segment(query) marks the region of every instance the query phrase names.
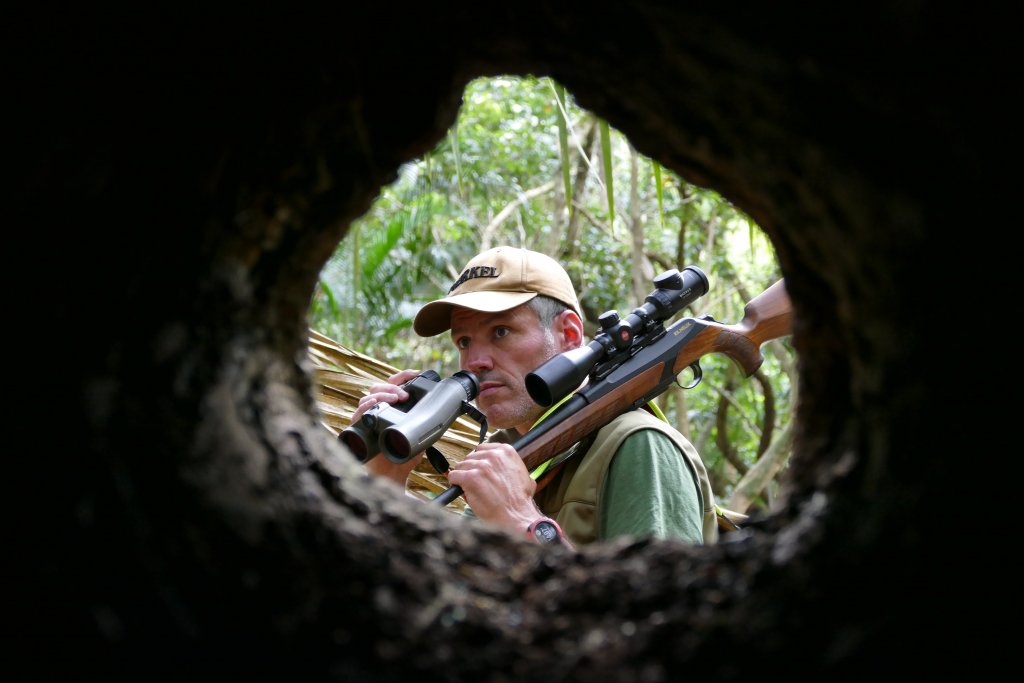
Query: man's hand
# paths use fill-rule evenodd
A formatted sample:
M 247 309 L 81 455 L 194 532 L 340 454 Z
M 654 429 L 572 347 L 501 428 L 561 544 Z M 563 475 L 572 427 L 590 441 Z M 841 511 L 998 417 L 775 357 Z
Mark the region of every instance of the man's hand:
M 467 503 L 477 517 L 500 526 L 521 535 L 541 514 L 533 500 L 537 485 L 531 477 L 517 451 L 508 444 L 486 442 L 479 445 L 459 463 L 454 464 L 448 474 L 449 483 L 462 486 Z
M 407 400 L 410 396 L 400 385 L 406 383 L 420 374 L 417 370 L 403 370 L 389 377 L 387 383 L 376 384 L 371 386 L 368 394 L 360 399 L 357 408 L 352 417 L 352 424 L 358 422 L 366 411 L 381 403 L 395 404 Z M 419 463 L 423 457 L 423 453 L 417 454 L 404 463 L 398 464 L 392 462 L 381 452 L 365 464 L 367 471 L 378 476 L 384 477 L 393 481 L 404 487 L 409 474 Z

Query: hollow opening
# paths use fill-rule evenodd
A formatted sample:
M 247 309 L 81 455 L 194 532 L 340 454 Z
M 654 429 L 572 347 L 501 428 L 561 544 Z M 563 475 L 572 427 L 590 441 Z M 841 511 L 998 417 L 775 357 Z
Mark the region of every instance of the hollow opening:
M 600 331 L 598 317 L 613 310 L 624 318 L 652 292 L 654 277 L 668 270 L 696 266 L 709 276 L 709 292 L 671 318 L 710 316 L 724 325 L 738 323 L 744 316 L 744 305 L 782 276 L 771 243 L 754 221 L 714 190 L 695 186 L 636 150 L 627 137 L 576 103 L 575 98 L 551 78 L 501 76 L 476 79 L 467 85 L 458 119 L 435 149 L 400 168 L 396 182 L 383 189 L 368 212 L 357 220 L 323 269 L 310 308 L 312 358 L 317 367 L 317 393 L 323 424 L 336 435 L 347 428 L 358 400 L 375 377 L 381 381 L 398 369 L 434 370 L 444 378 L 459 369 L 459 355 L 447 333 L 423 339 L 412 331 L 411 320 L 421 305 L 445 295 L 466 262 L 476 254 L 496 245 L 526 247 L 552 256 L 566 268 L 579 295 L 588 340 Z M 718 505 L 745 515 L 770 511 L 789 458 L 796 399 L 796 355 L 787 335 L 763 344 L 764 363 L 749 378 L 729 356 L 710 352 L 699 360 L 700 369 L 685 368 L 677 382 L 654 399 L 664 418 L 695 445 L 707 468 Z M 479 439 L 479 424 L 461 416 L 437 444 L 448 460 L 462 458 Z M 445 481 L 426 459 L 407 482 L 411 491 L 429 497 L 445 489 Z

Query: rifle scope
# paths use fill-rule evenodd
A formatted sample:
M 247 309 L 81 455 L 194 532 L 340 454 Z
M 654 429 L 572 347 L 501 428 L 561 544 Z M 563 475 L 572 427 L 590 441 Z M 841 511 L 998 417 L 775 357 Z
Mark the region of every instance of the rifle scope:
M 415 455 L 422 452 L 444 434 L 454 421 L 467 410 L 468 404 L 479 393 L 479 383 L 474 374 L 460 371 L 442 381 L 435 371 L 427 371 L 401 386 L 410 394 L 409 399 L 399 404 L 380 403 L 366 412 L 359 421 L 340 433 L 338 438 L 363 462 L 370 460 L 382 451 L 389 460 L 398 464 L 406 462 Z M 428 396 L 430 400 L 420 400 Z
M 653 279 L 655 289 L 647 296 L 643 305 L 633 310 L 625 319 L 621 319 L 616 311 L 610 310 L 599 316 L 599 322 L 602 329 L 588 345 L 555 356 L 526 376 L 525 385 L 532 399 L 541 406 L 548 407 L 578 388 L 598 364 L 617 356 L 625 360 L 638 350 L 658 337 L 652 333 L 663 329 L 663 322 L 709 291 L 709 281 L 704 272 L 697 267 L 687 266 L 681 272 L 672 268 Z

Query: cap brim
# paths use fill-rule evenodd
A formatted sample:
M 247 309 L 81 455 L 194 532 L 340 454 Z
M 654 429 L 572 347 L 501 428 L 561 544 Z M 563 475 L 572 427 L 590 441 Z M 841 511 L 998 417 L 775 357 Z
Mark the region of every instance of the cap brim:
M 431 302 L 422 307 L 415 317 L 413 323 L 413 329 L 419 335 L 425 337 L 435 336 L 450 329 L 452 308 L 458 306 L 482 312 L 496 312 L 505 311 L 527 302 L 538 295 L 534 292 L 478 291 L 453 296 Z

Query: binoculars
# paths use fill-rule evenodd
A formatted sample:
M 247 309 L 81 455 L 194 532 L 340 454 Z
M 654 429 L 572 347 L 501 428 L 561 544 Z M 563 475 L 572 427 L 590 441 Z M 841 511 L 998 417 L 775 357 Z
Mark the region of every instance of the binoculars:
M 465 412 L 476 410 L 468 403 L 479 394 L 479 382 L 473 374 L 461 371 L 442 381 L 435 371 L 426 371 L 401 386 L 409 395 L 409 399 L 398 404 L 379 403 L 365 413 L 359 421 L 341 432 L 338 437 L 355 455 L 360 462 L 366 462 L 382 452 L 391 461 L 397 464 L 405 463 L 415 455 L 424 451 L 443 435 L 455 420 Z

